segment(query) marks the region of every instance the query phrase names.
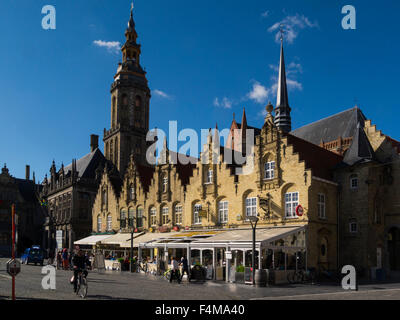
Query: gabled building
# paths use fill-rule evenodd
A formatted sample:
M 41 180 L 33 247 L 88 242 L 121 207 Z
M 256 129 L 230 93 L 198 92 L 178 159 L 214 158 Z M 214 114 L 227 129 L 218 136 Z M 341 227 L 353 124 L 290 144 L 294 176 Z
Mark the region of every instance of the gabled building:
M 25 179 L 16 178 L 11 175 L 5 164 L 1 171 L 0 178 L 0 256 L 11 257 L 12 226 L 11 209 L 11 205 L 15 203 L 16 209 L 16 249 L 18 253 L 22 253 L 25 249 L 35 245 L 40 245 L 42 238 L 43 224 L 45 217 L 45 212 L 41 206 L 39 200 L 39 194 L 41 190 L 41 185 L 36 184 L 33 172 L 33 179 L 30 179 L 30 167 L 26 165 L 26 175 Z
M 47 216 L 44 224 L 43 243 L 44 248 L 54 249 L 55 247 L 72 249 L 74 241 L 82 237 L 91 231 L 92 219 L 91 211 L 95 195 L 97 191 L 102 172 L 106 168 L 111 171 L 113 167 L 110 162 L 107 166 L 107 161 L 98 147 L 98 136 L 91 134 L 90 148 L 90 152 L 78 160 L 73 159 L 71 164 L 65 167 L 63 165 L 57 170 L 54 160 L 50 169 L 50 175 L 48 179 L 47 174 L 42 184 L 41 198 L 46 200 L 47 204 Z

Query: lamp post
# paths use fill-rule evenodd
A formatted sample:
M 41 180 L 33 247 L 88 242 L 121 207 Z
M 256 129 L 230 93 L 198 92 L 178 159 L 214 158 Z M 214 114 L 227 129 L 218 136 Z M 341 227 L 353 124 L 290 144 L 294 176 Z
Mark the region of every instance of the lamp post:
M 256 216 L 249 216 L 248 219 L 250 221 L 253 233 L 252 242 L 252 284 L 255 285 L 255 251 L 256 233 L 256 229 L 257 223 L 259 220 L 260 219 Z
M 135 226 L 134 228 L 134 223 L 135 217 L 130 217 L 132 218 L 126 217 L 125 220 L 126 224 L 127 223 L 130 230 L 131 236 L 130 253 L 130 272 L 132 273 L 134 272 L 133 265 L 133 241 Z

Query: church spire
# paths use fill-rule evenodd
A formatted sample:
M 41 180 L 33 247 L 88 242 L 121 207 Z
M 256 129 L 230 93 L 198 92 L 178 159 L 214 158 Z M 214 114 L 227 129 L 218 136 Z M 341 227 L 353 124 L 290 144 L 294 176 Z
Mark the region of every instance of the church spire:
M 289 106 L 287 86 L 284 56 L 283 41 L 283 35 L 284 31 L 281 25 L 281 44 L 280 59 L 279 74 L 277 96 L 277 102 L 275 110 L 275 125 L 279 128 L 286 132 L 291 132 L 291 117 L 290 115 L 291 109 Z

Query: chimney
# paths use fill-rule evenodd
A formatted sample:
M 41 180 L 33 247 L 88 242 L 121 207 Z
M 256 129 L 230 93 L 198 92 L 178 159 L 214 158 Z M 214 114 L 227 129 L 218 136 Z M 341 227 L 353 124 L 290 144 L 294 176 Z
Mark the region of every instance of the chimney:
M 26 165 L 26 180 L 28 180 L 29 182 L 30 178 L 30 166 L 28 165 Z
M 91 152 L 93 152 L 98 148 L 98 144 L 99 136 L 94 134 L 93 133 L 90 137 L 90 142 Z

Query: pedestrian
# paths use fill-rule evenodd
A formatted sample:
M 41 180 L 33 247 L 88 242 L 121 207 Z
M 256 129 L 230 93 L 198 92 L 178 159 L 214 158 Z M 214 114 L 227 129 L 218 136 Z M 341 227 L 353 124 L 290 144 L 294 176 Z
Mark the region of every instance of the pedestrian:
M 189 283 L 190 281 L 190 276 L 189 271 L 188 262 L 186 258 L 186 257 L 182 256 L 180 264 L 182 267 L 181 279 L 180 277 L 181 281 L 185 272 L 186 272 Z
M 62 267 L 62 256 L 60 251 L 58 251 L 57 254 L 57 269 L 63 268 Z
M 177 278 L 178 283 L 182 282 L 181 281 L 181 279 L 179 275 L 179 267 L 178 263 L 174 257 L 171 257 L 171 271 L 170 284 L 175 276 L 176 280 Z
M 69 258 L 67 249 L 65 248 L 64 247 L 62 255 L 63 265 L 64 270 L 68 270 L 69 268 L 69 262 L 68 258 Z

